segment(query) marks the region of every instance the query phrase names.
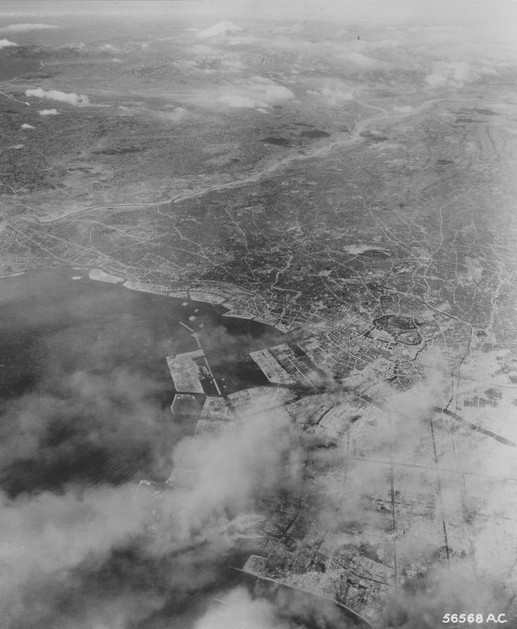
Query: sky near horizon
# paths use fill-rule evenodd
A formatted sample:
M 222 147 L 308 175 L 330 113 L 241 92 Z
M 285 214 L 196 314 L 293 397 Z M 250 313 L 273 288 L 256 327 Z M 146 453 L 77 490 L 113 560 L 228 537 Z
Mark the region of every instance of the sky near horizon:
M 14 27 L 34 23 L 55 26 L 64 24 L 78 26 L 78 19 L 97 20 L 109 21 L 119 18 L 127 24 L 134 19 L 152 21 L 156 18 L 166 22 L 179 20 L 189 22 L 191 26 L 202 28 L 226 19 L 249 28 L 253 22 L 279 24 L 283 22 L 328 22 L 346 27 L 391 28 L 425 27 L 428 42 L 437 52 L 440 45 L 436 40 L 438 29 L 447 39 L 447 46 L 459 48 L 466 42 L 478 49 L 477 57 L 482 56 L 486 47 L 503 46 L 506 54 L 517 57 L 517 0 L 404 0 L 267 0 L 260 2 L 249 0 L 36 0 L 4 0 L 0 8 L 0 29 L 4 34 L 15 33 Z
M 370 22 L 397 23 L 418 20 L 460 23 L 479 20 L 498 21 L 514 20 L 513 25 L 517 26 L 517 1 L 483 0 L 407 0 L 403 1 L 355 0 L 311 0 L 268 0 L 258 3 L 250 0 L 59 0 L 5 0 L 0 11 L 0 19 L 21 16 L 67 15 L 88 14 L 101 16 L 117 14 L 132 15 L 198 15 L 223 14 L 229 17 L 274 20 L 294 19 L 333 20 L 365 20 Z

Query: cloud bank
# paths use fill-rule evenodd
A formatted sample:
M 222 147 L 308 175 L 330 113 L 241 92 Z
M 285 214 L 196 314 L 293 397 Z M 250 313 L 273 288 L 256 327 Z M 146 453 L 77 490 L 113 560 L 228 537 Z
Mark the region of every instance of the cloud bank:
M 18 45 L 16 43 L 4 38 L 5 39 L 0 39 L 0 49 L 2 49 L 8 47 L 14 47 Z
M 330 601 L 299 590 L 263 584 L 256 585 L 255 591 L 251 593 L 243 587 L 236 587 L 219 598 L 195 624 L 194 629 L 350 629 L 357 626 Z
M 237 588 L 225 596 L 222 600 L 222 604 L 213 607 L 195 624 L 195 629 L 227 629 L 231 627 L 242 629 L 297 629 L 285 619 L 280 619 L 273 604 L 264 599 L 254 600 L 245 588 Z
M 0 324 L 2 338 L 23 338 L 31 358 L 31 386 L 25 381 L 27 361 L 21 357 L 18 370 L 7 384 L 1 380 L 0 410 L 3 420 L 0 426 L 0 522 L 5 537 L 0 542 L 0 604 L 6 629 L 39 629 L 43 626 L 120 629 L 175 626 L 192 627 L 192 614 L 200 614 L 209 594 L 225 587 L 224 576 L 228 564 L 239 565 L 240 559 L 231 561 L 235 540 L 247 532 L 248 516 L 254 519 L 253 496 L 298 483 L 301 456 L 295 431 L 285 412 L 249 416 L 245 409 L 236 421 L 234 430 L 208 437 L 190 437 L 195 419 L 172 421 L 169 408 L 172 383 L 162 360 L 149 361 L 152 354 L 168 355 L 180 342 L 173 331 L 155 336 L 154 327 L 141 329 L 139 321 L 145 315 L 156 317 L 156 302 L 150 314 L 146 300 L 123 289 L 85 295 L 80 289 L 61 298 L 38 276 L 32 280 L 38 292 L 38 313 L 25 307 L 29 299 L 26 285 L 7 284 L 0 299 L 4 315 Z M 198 480 L 189 489 L 173 490 L 156 479 L 166 479 L 174 465 L 187 467 Z M 127 298 L 133 307 L 113 315 L 111 303 Z M 35 329 L 44 332 L 36 347 L 25 342 Z M 220 345 L 218 332 L 208 345 L 214 353 Z M 97 313 L 93 325 L 90 320 L 90 311 Z M 86 329 L 77 322 L 87 319 Z
M 55 29 L 60 28 L 56 25 L 43 23 L 15 23 L 17 24 L 12 24 L 2 27 L 0 27 L 0 31 L 21 33 L 36 30 L 42 30 Z
M 198 33 L 198 37 L 205 39 L 225 35 L 242 31 L 242 29 L 238 26 L 232 22 L 228 21 L 221 21 L 213 26 L 206 29 L 202 30 Z
M 233 108 L 266 108 L 282 102 L 292 100 L 295 96 L 293 92 L 284 86 L 280 85 L 269 79 L 259 76 L 255 76 L 248 80 L 224 89 L 224 92 L 217 97 L 217 102 Z
M 433 89 L 446 88 L 460 88 L 467 84 L 478 80 L 484 76 L 496 74 L 496 68 L 498 64 L 488 62 L 485 64 L 472 64 L 465 61 L 452 61 L 448 62 L 440 62 L 435 65 L 432 73 L 425 76 L 425 82 L 429 88 Z
M 4 615 L 16 626 L 32 627 L 64 623 L 81 629 L 94 626 L 128 627 L 163 608 L 171 596 L 175 603 L 207 587 L 222 587 L 218 580 L 218 565 L 231 550 L 234 535 L 245 525 L 242 515 L 251 508 L 249 501 L 257 492 L 272 491 L 299 482 L 299 450 L 287 413 L 254 413 L 250 416 L 244 413 L 235 430 L 212 437 L 180 440 L 174 451 L 175 463 L 187 466 L 198 479 L 191 489 L 157 491 L 152 484 L 99 485 L 82 489 L 73 482 L 60 493 L 46 491 L 9 498 L 3 494 L 0 522 L 7 543 L 0 544 L 0 563 L 5 568 L 0 579 L 0 599 Z M 119 589 L 115 588 L 101 594 L 96 590 L 109 574 L 108 567 L 124 563 L 123 557 L 128 558 Z M 240 617 L 255 609 L 272 614 L 268 606 L 252 603 L 240 592 L 231 602 L 242 600 Z M 72 609 L 60 608 L 60 600 L 65 594 L 75 600 L 79 593 L 75 588 L 80 588 L 82 599 Z M 137 597 L 138 605 L 129 602 L 133 596 Z M 35 448 L 37 439 L 27 439 Z M 146 592 L 145 600 L 140 600 L 142 590 Z M 203 626 L 210 626 L 205 618 Z
M 268 492 L 296 488 L 300 483 L 303 458 L 297 433 L 292 425 L 288 413 L 282 409 L 264 410 L 263 406 L 249 406 L 242 414 L 233 431 L 225 432 L 215 439 L 211 437 L 199 438 L 186 438 L 177 445 L 173 453 L 173 460 L 176 467 L 191 471 L 194 479 L 193 486 L 187 491 L 177 490 L 183 507 L 176 514 L 183 535 L 197 529 L 215 517 L 222 517 L 227 509 L 246 510 L 248 501 L 259 492 Z
M 24 94 L 28 97 L 33 97 L 67 103 L 74 106 L 83 106 L 89 104 L 89 99 L 86 95 L 73 93 L 67 93 L 57 90 L 50 90 L 46 91 L 41 88 L 36 88 L 34 89 L 27 89 Z

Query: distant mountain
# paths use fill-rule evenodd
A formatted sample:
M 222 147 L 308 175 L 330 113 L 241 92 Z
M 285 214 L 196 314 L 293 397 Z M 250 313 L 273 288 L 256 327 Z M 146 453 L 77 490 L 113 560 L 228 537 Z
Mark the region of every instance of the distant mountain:
M 198 36 L 202 38 L 207 38 L 219 36 L 242 31 L 240 27 L 233 23 L 229 21 L 222 21 L 209 28 L 203 30 L 199 32 Z

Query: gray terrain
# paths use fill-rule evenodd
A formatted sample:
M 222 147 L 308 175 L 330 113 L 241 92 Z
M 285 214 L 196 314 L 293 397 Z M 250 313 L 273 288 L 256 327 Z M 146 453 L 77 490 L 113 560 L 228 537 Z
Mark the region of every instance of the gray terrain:
M 517 626 L 517 178 L 517 11 L 512 2 L 280 2 L 243 2 L 7 2 L 0 10 L 0 335 L 3 361 L 0 386 L 0 529 L 0 625 L 9 629 L 261 629 L 370 627 L 374 629 Z

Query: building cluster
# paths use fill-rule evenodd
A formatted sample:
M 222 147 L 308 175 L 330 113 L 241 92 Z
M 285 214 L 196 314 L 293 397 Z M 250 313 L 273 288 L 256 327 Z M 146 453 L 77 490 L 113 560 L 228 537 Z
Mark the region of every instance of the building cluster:
M 391 589 L 393 580 L 393 567 L 369 557 L 357 547 L 342 554 L 337 550 L 329 556 L 312 545 L 300 544 L 294 551 L 289 552 L 279 546 L 267 556 L 258 554 L 250 555 L 243 568 L 244 572 L 334 600 L 366 618 L 375 607 L 374 602 L 379 600 L 379 595 Z
M 183 393 L 193 393 L 204 394 L 202 382 L 202 374 L 198 359 L 205 357 L 204 351 L 200 349 L 194 351 L 176 355 L 173 357 L 166 357 L 167 363 L 176 391 Z
M 254 521 L 243 524 L 238 539 L 250 555 L 243 568 L 244 572 L 333 599 L 367 618 L 383 595 L 396 586 L 394 550 L 396 535 L 405 535 L 407 529 L 416 530 L 421 521 L 424 532 L 435 528 L 436 505 L 432 500 L 408 493 L 403 497 L 394 484 L 393 463 L 380 461 L 378 478 L 360 499 L 362 509 L 384 522 L 384 533 L 372 549 L 362 541 L 371 536 L 371 529 L 354 533 L 338 532 L 321 539 L 318 532 L 322 517 L 337 517 L 333 510 L 343 508 L 327 504 L 329 493 L 341 497 L 341 486 L 346 487 L 346 467 L 343 457 L 368 465 L 380 423 L 386 421 L 386 412 L 394 392 L 394 383 L 401 381 L 406 389 L 422 380 L 415 359 L 428 341 L 422 336 L 418 345 L 398 341 L 393 334 L 366 321 L 359 315 L 351 313 L 327 326 L 312 326 L 310 335 L 252 352 L 251 356 L 271 385 L 250 388 L 226 395 L 220 391 L 202 349 L 166 358 L 177 392 L 171 408 L 175 415 L 193 417 L 192 433 L 195 439 L 211 439 L 233 434 L 238 429 L 239 421 L 255 408 L 261 412 L 278 407 L 285 409 L 306 435 L 307 443 L 304 465 L 304 482 L 297 495 L 262 496 L 256 500 Z M 197 482 L 194 470 L 175 468 L 166 483 L 174 488 L 190 488 Z M 485 395 L 490 404 L 497 402 L 497 392 L 490 391 Z
M 251 352 L 250 355 L 259 366 L 271 383 L 285 385 L 291 385 L 298 383 L 306 387 L 317 387 L 321 380 L 314 366 L 308 358 L 306 354 L 293 346 L 286 343 L 284 343 L 262 350 Z

